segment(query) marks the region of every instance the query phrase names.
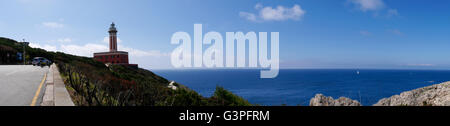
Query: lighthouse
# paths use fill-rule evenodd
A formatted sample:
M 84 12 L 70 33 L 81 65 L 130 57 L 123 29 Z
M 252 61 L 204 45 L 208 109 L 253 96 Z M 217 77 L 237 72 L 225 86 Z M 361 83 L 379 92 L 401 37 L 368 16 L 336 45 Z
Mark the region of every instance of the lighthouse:
M 118 51 L 117 40 L 117 33 L 118 31 L 114 23 L 114 21 L 110 26 L 109 31 L 108 29 L 109 37 L 109 52 L 98 52 L 93 54 L 94 56 L 94 60 L 102 62 L 106 64 L 112 64 L 125 65 L 135 67 L 137 68 L 138 65 L 136 64 L 129 64 L 128 53 L 129 52 L 123 51 Z
M 114 22 L 113 22 L 110 27 L 108 33 L 109 31 L 109 44 L 110 52 L 116 52 L 117 50 L 117 30 L 115 26 Z

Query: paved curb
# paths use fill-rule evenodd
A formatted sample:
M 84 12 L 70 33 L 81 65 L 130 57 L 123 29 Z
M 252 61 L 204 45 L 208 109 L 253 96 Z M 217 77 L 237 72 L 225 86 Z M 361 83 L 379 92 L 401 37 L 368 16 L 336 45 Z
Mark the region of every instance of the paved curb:
M 53 89 L 54 85 L 53 76 L 53 71 L 50 67 L 48 74 L 47 72 L 47 77 L 45 90 L 41 105 L 42 106 L 54 106 L 54 100 Z
M 58 70 L 58 69 L 55 64 L 52 64 L 48 73 L 48 77 L 46 81 L 46 90 L 42 101 L 41 106 L 75 106 L 67 90 Z

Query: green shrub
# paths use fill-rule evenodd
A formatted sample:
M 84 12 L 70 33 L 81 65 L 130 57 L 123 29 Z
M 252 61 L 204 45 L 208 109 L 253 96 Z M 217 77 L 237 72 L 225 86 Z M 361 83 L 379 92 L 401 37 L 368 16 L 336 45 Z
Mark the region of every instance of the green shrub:
M 214 96 L 211 98 L 216 99 L 216 100 L 219 105 L 226 106 L 249 106 L 251 105 L 248 101 L 241 97 L 234 94 L 229 91 L 225 90 L 223 87 L 217 86 L 216 89 L 215 93 L 214 91 Z

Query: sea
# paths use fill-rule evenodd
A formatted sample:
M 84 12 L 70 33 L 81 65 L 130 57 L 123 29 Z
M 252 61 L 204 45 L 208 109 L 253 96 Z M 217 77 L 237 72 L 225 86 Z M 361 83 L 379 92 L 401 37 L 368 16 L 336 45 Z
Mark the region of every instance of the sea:
M 343 96 L 356 100 L 366 106 L 373 105 L 381 99 L 407 91 L 448 81 L 450 81 L 450 70 L 403 70 L 345 69 L 280 69 L 278 77 L 271 79 L 264 79 L 260 78 L 260 70 L 252 69 L 190 69 L 188 70 L 185 69 L 181 70 L 153 70 L 156 74 L 184 85 L 206 97 L 213 96 L 216 86 L 221 86 L 230 91 L 246 99 L 251 103 L 266 106 L 279 106 L 283 105 L 294 106 L 305 106 L 309 105 L 309 100 L 319 93 L 336 98 Z

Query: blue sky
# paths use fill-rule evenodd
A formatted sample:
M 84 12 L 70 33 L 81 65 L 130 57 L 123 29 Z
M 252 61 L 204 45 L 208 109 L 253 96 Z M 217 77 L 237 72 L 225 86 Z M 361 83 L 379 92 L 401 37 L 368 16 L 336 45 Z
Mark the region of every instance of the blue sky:
M 319 1 L 315 0 L 221 0 L 135 0 L 131 1 L 117 0 L 1 0 L 0 5 L 0 36 L 20 40 L 25 39 L 32 42 L 32 46 L 55 51 L 60 51 L 85 56 L 92 56 L 92 52 L 107 51 L 107 30 L 111 22 L 115 22 L 119 32 L 119 50 L 130 51 L 130 63 L 138 63 L 141 67 L 151 69 L 171 69 L 170 54 L 177 46 L 169 44 L 172 34 L 178 31 L 184 31 L 190 33 L 193 37 L 193 24 L 202 23 L 204 33 L 211 31 L 221 32 L 224 37 L 225 32 L 249 31 L 262 32 L 280 32 L 280 68 L 384 68 L 407 69 L 450 69 L 450 58 L 448 58 L 450 43 L 450 0 L 323 0 Z

